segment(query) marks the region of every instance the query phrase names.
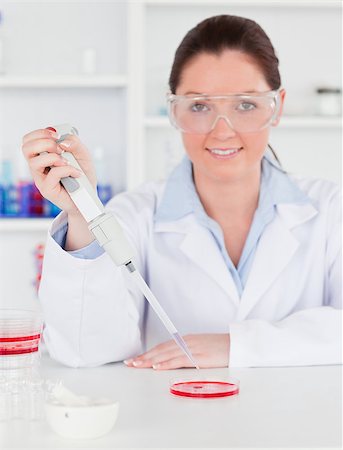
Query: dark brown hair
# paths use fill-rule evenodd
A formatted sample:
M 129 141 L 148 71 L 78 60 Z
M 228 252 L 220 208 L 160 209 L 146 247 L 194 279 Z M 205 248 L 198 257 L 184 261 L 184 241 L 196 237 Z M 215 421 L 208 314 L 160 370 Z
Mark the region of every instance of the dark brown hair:
M 278 89 L 281 84 L 280 74 L 278 68 L 279 62 L 272 44 L 269 38 L 261 27 L 254 21 L 243 17 L 228 15 L 219 15 L 205 19 L 188 32 L 180 44 L 176 51 L 169 79 L 169 85 L 171 92 L 175 94 L 177 87 L 180 82 L 183 70 L 188 63 L 196 56 L 201 53 L 207 53 L 219 55 L 223 51 L 227 49 L 236 50 L 240 51 L 252 57 L 255 62 L 263 73 L 266 80 L 272 90 Z

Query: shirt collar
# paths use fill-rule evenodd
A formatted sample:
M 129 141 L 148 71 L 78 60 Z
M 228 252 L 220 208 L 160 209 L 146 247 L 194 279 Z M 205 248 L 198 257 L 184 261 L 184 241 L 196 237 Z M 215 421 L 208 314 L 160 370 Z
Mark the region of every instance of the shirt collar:
M 160 203 L 155 213 L 155 221 L 171 221 L 180 219 L 189 214 L 193 213 L 202 215 L 204 211 L 195 187 L 193 177 L 193 166 L 186 154 L 181 162 L 172 172 L 167 180 L 164 192 Z M 267 150 L 262 160 L 262 169 L 260 193 L 258 209 L 265 210 L 280 203 L 306 203 L 310 201 L 306 194 L 300 190 L 296 184 L 280 166 L 274 158 L 269 155 Z

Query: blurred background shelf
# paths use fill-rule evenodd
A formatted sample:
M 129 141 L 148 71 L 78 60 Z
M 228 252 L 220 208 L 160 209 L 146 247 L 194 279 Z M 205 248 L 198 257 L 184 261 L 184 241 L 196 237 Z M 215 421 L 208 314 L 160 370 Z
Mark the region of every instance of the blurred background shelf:
M 0 88 L 79 88 L 122 88 L 127 87 L 127 77 L 124 75 L 104 75 L 88 76 L 84 75 L 48 76 L 43 77 L 31 76 L 12 76 L 0 76 Z
M 0 232 L 26 232 L 47 231 L 49 228 L 53 220 L 52 218 L 0 218 Z
M 342 126 L 342 117 L 335 117 L 313 116 L 283 116 L 280 122 L 279 126 L 289 128 L 336 128 Z M 144 123 L 145 127 L 150 128 L 159 128 L 170 127 L 171 125 L 167 116 L 160 115 L 162 116 L 149 116 L 144 119 Z

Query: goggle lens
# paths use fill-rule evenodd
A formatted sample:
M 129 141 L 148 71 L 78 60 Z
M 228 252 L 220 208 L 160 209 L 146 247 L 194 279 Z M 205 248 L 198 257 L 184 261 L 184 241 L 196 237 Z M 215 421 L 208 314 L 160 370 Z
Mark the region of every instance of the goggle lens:
M 253 96 L 249 95 L 205 96 L 181 96 L 171 95 L 168 100 L 169 102 L 169 112 L 171 121 L 175 127 L 185 132 L 202 134 L 209 133 L 220 119 L 225 120 L 229 126 L 238 132 L 252 132 L 260 130 L 264 128 L 270 124 L 278 113 L 278 103 L 277 92 L 272 91 L 262 95 Z

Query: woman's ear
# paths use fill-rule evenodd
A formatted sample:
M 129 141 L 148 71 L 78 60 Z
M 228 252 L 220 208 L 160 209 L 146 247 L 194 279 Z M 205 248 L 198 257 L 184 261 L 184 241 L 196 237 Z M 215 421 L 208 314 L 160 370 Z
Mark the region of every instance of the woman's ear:
M 276 126 L 279 124 L 283 111 L 284 104 L 286 93 L 287 92 L 283 89 L 281 89 L 279 93 L 279 100 L 280 104 L 278 113 L 271 125 L 275 127 Z

